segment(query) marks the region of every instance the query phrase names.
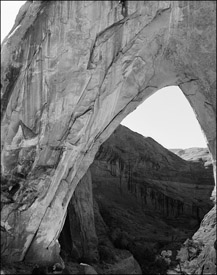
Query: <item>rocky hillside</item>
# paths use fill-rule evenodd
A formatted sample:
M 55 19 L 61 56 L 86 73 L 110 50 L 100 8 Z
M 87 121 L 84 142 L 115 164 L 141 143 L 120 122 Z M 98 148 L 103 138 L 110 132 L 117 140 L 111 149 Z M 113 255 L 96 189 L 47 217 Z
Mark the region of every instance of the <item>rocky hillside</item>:
M 210 158 L 207 149 L 174 150 L 176 154 L 165 148 L 151 138 L 144 137 L 120 125 L 110 137 L 100 148 L 93 163 L 76 188 L 69 205 L 64 225 L 59 240 L 61 247 L 61 255 L 64 260 L 66 269 L 72 274 L 86 274 L 85 268 L 91 268 L 92 272 L 100 274 L 157 274 L 157 272 L 165 273 L 168 268 L 171 274 L 176 274 L 179 270 L 176 266 L 177 250 L 181 249 L 178 255 L 182 261 L 182 269 L 191 274 L 197 269 L 191 258 L 183 260 L 183 253 L 189 245 L 196 245 L 203 234 L 204 230 L 208 231 L 210 238 L 203 242 L 212 244 L 214 233 L 214 226 L 215 220 L 212 215 L 211 223 L 207 214 L 199 230 L 195 233 L 198 228 L 202 218 L 212 207 L 210 196 L 214 183 Z M 172 254 L 170 265 L 162 259 L 161 252 L 171 250 Z M 33 267 L 27 266 L 15 266 L 13 270 L 21 269 L 24 274 Z M 206 249 L 203 253 L 204 257 L 214 257 Z M 195 234 L 195 242 L 185 242 Z M 89 264 L 92 266 L 83 266 L 81 263 Z M 178 154 L 186 159 L 180 158 Z
M 91 171 L 93 180 L 95 193 L 112 188 L 117 189 L 116 192 L 132 196 L 140 206 L 147 210 L 154 210 L 167 218 L 174 217 L 191 217 L 200 221 L 207 212 L 212 203 L 209 200 L 214 183 L 211 164 L 210 166 L 204 165 L 204 161 L 187 161 L 182 159 L 163 147 L 150 137 L 146 138 L 134 132 L 123 126 L 119 126 L 109 139 L 101 146 L 91 167 Z
M 205 166 L 209 166 L 212 165 L 212 162 L 210 153 L 208 149 L 209 148 L 205 148 L 193 147 L 194 148 L 182 149 L 170 149 L 170 151 L 171 151 L 180 157 L 186 160 L 195 161 L 200 161 L 204 162 Z
M 191 237 L 198 228 L 202 218 L 212 207 L 210 196 L 214 182 L 213 177 L 203 162 L 187 161 L 182 159 L 159 144 L 151 138 L 146 138 L 120 125 L 110 137 L 100 148 L 88 173 L 79 184 L 70 203 L 68 215 L 61 237 L 60 242 L 66 251 L 69 258 L 90 263 L 103 262 L 114 263 L 116 258 L 119 254 L 118 249 L 128 250 L 141 265 L 143 273 L 148 274 L 161 271 L 167 267 L 160 265 L 157 269 L 155 258 L 163 249 L 171 249 L 175 260 L 176 251 L 186 239 Z M 93 197 L 90 191 L 93 183 Z M 63 240 L 70 235 L 71 239 Z
M 209 157 L 204 162 L 197 159 L 195 152 L 193 160 L 186 161 L 168 150 L 151 138 L 144 137 L 139 134 L 134 132 L 123 126 L 119 126 L 106 142 L 101 147 L 97 154 L 94 162 L 90 168 L 92 176 L 94 197 L 98 204 L 100 213 L 104 221 L 108 227 L 109 237 L 118 248 L 127 249 L 134 255 L 140 264 L 145 274 L 150 274 L 161 270 L 156 270 L 155 256 L 165 249 L 170 248 L 173 252 L 173 259 L 175 259 L 176 251 L 184 241 L 192 236 L 197 229 L 204 215 L 211 209 L 212 205 L 210 198 L 214 183 L 212 166 L 207 164 Z
M 208 142 L 208 148 L 212 155 L 213 167 L 216 172 L 216 36 L 216 3 L 212 1 L 26 1 L 19 11 L 12 29 L 2 43 L 1 52 L 1 159 L 2 192 L 1 203 L 1 254 L 5 261 L 47 264 L 62 264 L 58 239 L 64 224 L 69 203 L 78 184 L 87 171 L 100 147 L 108 138 L 124 118 L 158 90 L 168 86 L 179 86 L 192 107 Z M 102 146 L 98 156 L 97 164 L 103 168 L 93 173 L 94 185 L 100 193 L 95 195 L 102 217 L 103 202 L 108 203 L 110 187 L 118 182 L 120 191 L 116 191 L 118 205 L 122 191 L 128 207 L 135 198 L 135 204 L 150 211 L 150 219 L 155 218 L 158 226 L 160 220 L 156 212 L 174 226 L 178 222 L 186 226 L 191 222 L 193 227 L 197 225 L 210 206 L 202 200 L 209 197 L 212 184 L 202 163 L 187 162 L 160 147 L 155 153 L 151 150 L 156 143 L 150 140 L 145 151 L 141 141 L 137 146 L 136 159 L 132 153 L 136 148 L 123 139 L 111 148 Z M 119 156 L 119 150 L 116 145 L 123 151 L 123 158 Z M 82 229 L 82 236 L 86 238 L 86 230 Z M 116 206 L 111 214 L 118 214 Z M 79 204 L 77 210 L 84 212 Z M 125 153 L 127 147 L 133 149 Z M 131 216 L 136 214 L 134 207 Z M 122 216 L 130 213 L 125 210 Z M 99 201 L 100 194 L 105 197 Z M 105 183 L 104 188 L 98 183 Z

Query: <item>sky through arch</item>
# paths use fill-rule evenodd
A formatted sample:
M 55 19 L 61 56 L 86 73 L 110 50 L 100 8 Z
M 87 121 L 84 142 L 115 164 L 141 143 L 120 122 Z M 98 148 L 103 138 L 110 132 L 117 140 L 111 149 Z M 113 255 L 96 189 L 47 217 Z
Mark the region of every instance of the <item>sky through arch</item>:
M 194 112 L 190 104 L 178 86 L 170 86 L 159 90 L 147 99 L 133 112 L 126 117 L 121 123 L 123 125 L 138 133 L 142 134 L 144 136 L 149 136 L 168 149 L 177 148 L 183 149 L 193 147 L 207 147 L 204 134 L 202 132 L 201 128 Z

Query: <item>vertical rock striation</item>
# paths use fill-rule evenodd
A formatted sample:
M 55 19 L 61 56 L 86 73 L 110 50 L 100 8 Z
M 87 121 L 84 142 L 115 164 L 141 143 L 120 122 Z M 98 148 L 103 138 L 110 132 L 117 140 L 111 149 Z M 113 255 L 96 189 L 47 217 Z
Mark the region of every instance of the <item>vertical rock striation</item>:
M 199 162 L 185 161 L 166 149 L 151 138 L 146 138 L 134 132 L 123 126 L 119 126 L 104 144 L 100 148 L 93 163 L 90 167 L 94 186 L 95 193 L 102 198 L 102 203 L 107 197 L 106 192 L 108 192 L 108 198 L 111 189 L 116 190 L 120 197 L 130 193 L 146 211 L 159 212 L 165 219 L 170 218 L 176 220 L 184 216 L 189 222 L 191 218 L 197 220 L 199 224 L 205 214 L 211 209 L 213 203 L 209 200 L 214 184 L 214 179 L 212 173 L 210 175 L 210 169 L 212 172 L 212 165 L 204 166 L 203 162 Z
M 2 143 L 1 158 L 1 172 L 4 182 L 4 190 L 1 202 L 1 220 L 2 254 L 8 261 L 58 261 L 59 246 L 57 241 L 65 219 L 68 204 L 79 181 L 88 169 L 99 147 L 111 134 L 125 116 L 131 112 L 148 97 L 161 88 L 170 85 L 178 85 L 186 96 L 193 108 L 206 138 L 208 147 L 212 155 L 214 171 L 216 156 L 216 122 L 215 89 L 216 85 L 215 48 L 215 14 L 215 1 L 127 1 L 124 7 L 117 1 L 28 1 L 21 9 L 11 31 L 2 44 L 1 83 L 1 97 L 2 101 L 1 116 Z
M 69 254 L 72 259 L 81 261 L 82 262 L 93 262 L 98 260 L 98 249 L 97 251 L 98 242 L 95 230 L 95 225 L 93 207 L 92 183 L 91 174 L 89 169 L 84 177 L 80 181 L 76 188 L 68 207 L 67 216 L 65 224 L 59 238 L 62 249 Z

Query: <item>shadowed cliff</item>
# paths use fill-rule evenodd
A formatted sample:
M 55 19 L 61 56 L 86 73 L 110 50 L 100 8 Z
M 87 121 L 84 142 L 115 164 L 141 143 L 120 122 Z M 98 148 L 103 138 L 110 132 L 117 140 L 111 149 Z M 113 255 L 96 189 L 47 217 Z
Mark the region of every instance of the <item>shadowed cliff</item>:
M 142 267 L 143 273 L 150 274 L 164 270 L 166 266 L 160 265 L 156 268 L 157 264 L 155 258 L 162 250 L 172 249 L 174 261 L 180 246 L 187 238 L 191 238 L 198 228 L 203 217 L 212 207 L 210 196 L 214 183 L 210 158 L 206 150 L 194 150 L 194 161 L 186 161 L 165 148 L 151 138 L 144 137 L 120 125 L 109 138 L 100 148 L 87 174 L 78 185 L 69 206 L 66 222 L 62 232 L 60 241 L 62 249 L 62 255 L 67 260 L 85 261 L 92 264 L 98 262 L 119 263 L 116 258 L 118 254 L 117 249 L 122 249 L 130 251 Z M 93 184 L 93 199 L 90 193 Z M 201 157 L 205 160 L 206 165 L 201 161 Z
M 1 51 L 1 170 L 3 195 L 1 199 L 1 255 L 8 262 L 61 263 L 58 238 L 64 224 L 69 203 L 78 184 L 87 171 L 101 145 L 113 132 L 124 118 L 146 99 L 160 89 L 172 85 L 179 86 L 191 105 L 206 138 L 208 148 L 211 154 L 214 174 L 216 170 L 216 43 L 216 3 L 211 1 L 51 1 L 27 1 L 20 9 L 12 29 L 2 44 Z M 186 189 L 180 189 L 178 183 L 168 184 L 176 172 L 168 169 L 173 176 L 168 176 L 164 166 L 153 157 L 149 160 L 143 153 L 137 164 L 140 169 L 135 169 L 134 160 L 129 159 L 129 163 L 124 163 L 123 170 L 126 193 L 144 194 L 143 202 L 151 207 L 162 208 L 165 215 L 182 211 L 183 195 L 182 190 L 186 196 Z M 199 171 L 197 175 L 186 169 L 184 163 L 178 162 L 182 170 L 177 176 L 182 183 L 189 184 L 194 177 L 197 181 L 198 191 L 202 197 L 209 192 L 202 183 L 208 180 Z M 147 161 L 147 183 L 153 187 L 140 191 L 141 181 L 133 191 L 133 182 L 141 172 L 140 163 Z M 193 205 L 200 205 L 189 212 L 199 221 L 204 208 L 197 195 L 189 195 L 182 212 L 186 213 L 190 197 L 194 198 Z M 172 201 L 168 194 L 174 194 L 173 187 L 179 190 Z M 119 169 L 119 165 L 109 164 L 114 170 Z M 161 181 L 161 190 L 155 187 Z M 159 153 L 159 158 L 165 155 Z M 162 179 L 159 173 L 160 169 L 162 173 Z

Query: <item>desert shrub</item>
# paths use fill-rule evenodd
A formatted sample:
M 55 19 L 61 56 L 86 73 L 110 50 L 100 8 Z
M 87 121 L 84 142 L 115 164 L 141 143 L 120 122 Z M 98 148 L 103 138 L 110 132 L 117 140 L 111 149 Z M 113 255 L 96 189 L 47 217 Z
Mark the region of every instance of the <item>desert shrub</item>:
M 161 274 L 162 272 L 166 274 L 166 272 L 169 267 L 171 263 L 172 251 L 170 250 L 163 250 L 160 255 L 157 255 L 155 259 L 155 267 L 156 267 L 160 270 Z
M 165 261 L 168 266 L 170 265 L 171 261 L 171 259 L 170 259 L 172 256 L 172 251 L 170 250 L 165 251 L 167 250 L 163 250 L 161 253 L 160 257 Z

